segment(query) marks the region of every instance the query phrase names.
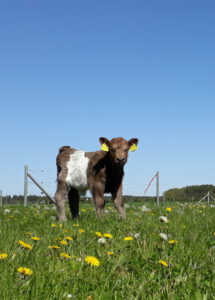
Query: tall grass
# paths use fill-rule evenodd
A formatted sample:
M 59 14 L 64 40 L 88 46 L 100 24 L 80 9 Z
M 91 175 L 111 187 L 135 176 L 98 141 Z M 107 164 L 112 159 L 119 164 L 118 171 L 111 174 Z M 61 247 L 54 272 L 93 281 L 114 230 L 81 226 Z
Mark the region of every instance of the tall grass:
M 111 204 L 106 207 L 107 212 L 103 218 L 98 218 L 88 204 L 81 204 L 81 218 L 77 221 L 70 220 L 61 225 L 55 219 L 55 210 L 50 206 L 9 207 L 10 213 L 3 208 L 0 212 L 0 254 L 8 254 L 6 258 L 0 260 L 0 299 L 75 299 L 101 300 L 166 299 L 181 299 L 210 300 L 215 298 L 215 208 L 203 206 L 187 206 L 175 205 L 171 211 L 166 211 L 166 207 L 159 208 L 152 206 L 150 212 L 142 212 L 140 208 L 142 204 L 134 202 L 127 210 L 127 220 L 119 220 Z M 84 260 L 88 256 L 95 257 L 100 262 L 99 266 L 90 265 Z M 30 275 L 18 272 L 19 267 L 29 268 L 34 272 Z M 111 234 L 112 238 L 104 237 L 101 241 L 98 232 Z M 32 250 L 19 245 L 20 240 L 31 246 Z M 159 216 L 166 216 L 169 222 L 165 223 L 159 220 Z M 161 233 L 167 234 L 167 240 L 162 239 L 159 235 Z M 32 237 L 40 237 L 39 241 L 34 241 Z M 53 249 L 48 246 L 59 246 L 59 249 Z M 61 241 L 66 241 L 65 246 Z M 130 236 L 128 240 L 123 239 Z

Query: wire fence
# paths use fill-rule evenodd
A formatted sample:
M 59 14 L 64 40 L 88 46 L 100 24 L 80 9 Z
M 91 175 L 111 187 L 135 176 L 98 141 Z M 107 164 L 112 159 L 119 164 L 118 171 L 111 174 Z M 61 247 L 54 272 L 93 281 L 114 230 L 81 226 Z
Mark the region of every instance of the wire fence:
M 156 185 L 155 181 L 150 182 L 150 178 L 154 178 L 153 176 L 153 172 L 150 172 L 150 175 L 145 173 L 140 177 L 134 172 L 126 172 L 123 185 L 123 194 L 128 196 L 139 197 L 144 197 L 144 199 L 155 197 L 156 193 Z M 169 173 L 161 173 L 160 184 L 160 191 L 161 201 L 163 200 L 162 197 L 164 195 L 165 191 L 178 186 L 178 182 L 182 182 L 181 183 L 180 187 L 191 185 L 206 184 L 213 184 L 215 181 L 215 176 L 200 175 L 196 175 Z M 29 171 L 37 180 L 50 194 L 54 196 L 56 188 L 56 172 L 55 168 L 51 169 L 37 168 L 29 168 Z M 28 195 L 35 195 L 45 197 L 44 193 L 38 189 L 32 181 L 28 178 Z M 2 198 L 4 203 L 6 195 L 3 195 L 3 198 L 0 197 L 0 206 L 1 204 L 1 200 Z M 11 197 L 7 196 L 8 201 L 5 202 L 10 202 Z M 87 197 L 90 197 L 90 193 L 87 193 Z M 188 201 L 192 201 L 192 199 L 187 199 Z M 147 186 L 148 188 L 146 192 Z

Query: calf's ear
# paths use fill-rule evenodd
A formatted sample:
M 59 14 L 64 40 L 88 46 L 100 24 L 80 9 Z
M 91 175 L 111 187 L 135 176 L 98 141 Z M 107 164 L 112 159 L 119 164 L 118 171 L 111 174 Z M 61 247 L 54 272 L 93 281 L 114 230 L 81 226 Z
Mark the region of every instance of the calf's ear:
M 104 137 L 100 137 L 99 140 L 101 144 L 101 150 L 108 152 L 109 150 L 110 141 L 106 138 Z
M 137 138 L 133 138 L 128 141 L 129 149 L 130 151 L 134 151 L 138 149 L 137 145 L 138 143 L 138 139 Z

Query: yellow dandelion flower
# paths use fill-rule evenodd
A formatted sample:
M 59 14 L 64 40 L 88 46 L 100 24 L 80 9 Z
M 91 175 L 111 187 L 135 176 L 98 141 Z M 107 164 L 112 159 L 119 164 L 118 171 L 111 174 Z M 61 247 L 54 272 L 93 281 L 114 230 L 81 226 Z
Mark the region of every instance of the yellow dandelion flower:
M 172 210 L 172 208 L 171 207 L 167 207 L 165 210 L 169 212 L 173 211 Z
M 0 253 L 0 260 L 3 259 L 1 260 L 6 259 L 8 258 L 8 254 L 4 253 Z
M 98 237 L 102 237 L 102 233 L 100 232 L 95 232 L 95 233 Z
M 130 241 L 133 240 L 133 237 L 129 236 L 122 238 L 126 241 Z
M 52 226 L 53 228 L 58 226 L 56 225 L 58 224 L 51 224 L 51 228 Z
M 35 241 L 38 241 L 42 239 L 38 237 L 37 237 L 32 237 L 31 239 Z
M 59 242 L 63 245 L 68 245 L 68 242 L 66 240 L 62 240 Z
M 79 224 L 73 224 L 74 227 L 79 227 Z
M 32 275 L 33 273 L 33 272 L 30 268 L 20 267 L 16 270 L 21 274 L 24 275 Z
M 175 244 L 179 241 L 175 240 L 169 240 L 168 243 L 171 244 Z
M 108 251 L 107 254 L 110 255 L 114 255 L 114 252 L 110 251 Z
M 113 235 L 108 233 L 106 233 L 102 235 L 105 237 L 108 238 L 113 238 Z
M 169 265 L 166 261 L 162 260 L 159 260 L 159 264 L 163 265 L 164 267 L 168 267 Z
M 52 245 L 47 247 L 50 249 L 60 249 L 60 247 L 55 245 Z
M 100 266 L 100 261 L 96 258 L 92 256 L 86 256 L 84 260 L 91 266 L 96 266 L 96 267 Z
M 67 253 L 60 253 L 60 257 L 68 259 L 71 259 L 71 256 Z
M 80 234 L 81 233 L 84 233 L 86 231 L 83 229 L 79 229 Z
M 63 226 L 63 224 L 59 224 L 59 228 L 62 228 Z
M 67 236 L 63 239 L 66 240 L 73 241 L 73 237 Z
M 30 245 L 22 241 L 18 241 L 18 242 L 22 247 L 27 249 L 32 250 L 33 247 Z

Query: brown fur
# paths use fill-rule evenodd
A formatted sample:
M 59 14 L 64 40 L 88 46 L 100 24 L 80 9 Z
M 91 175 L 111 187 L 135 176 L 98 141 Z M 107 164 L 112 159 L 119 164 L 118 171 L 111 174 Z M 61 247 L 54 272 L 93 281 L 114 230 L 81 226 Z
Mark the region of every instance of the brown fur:
M 117 208 L 119 215 L 124 219 L 126 216 L 122 196 L 122 182 L 124 174 L 124 166 L 128 158 L 128 152 L 131 145 L 138 143 L 138 139 L 131 139 L 128 141 L 122 138 L 115 138 L 110 141 L 105 138 L 100 138 L 100 142 L 101 144 L 105 143 L 109 148 L 109 152 L 102 151 L 90 152 L 85 152 L 85 156 L 89 158 L 89 161 L 87 171 L 87 179 L 88 187 L 92 194 L 95 207 L 98 214 L 102 216 L 105 203 L 104 198 L 104 193 L 111 193 L 116 208 Z M 66 220 L 65 211 L 65 202 L 68 198 L 71 212 L 73 217 L 78 217 L 79 205 L 79 196 L 78 189 L 71 187 L 66 183 L 67 169 L 67 163 L 70 159 L 70 155 L 74 153 L 76 149 L 65 146 L 59 149 L 59 153 L 57 157 L 57 190 L 55 196 L 59 219 L 61 221 Z

